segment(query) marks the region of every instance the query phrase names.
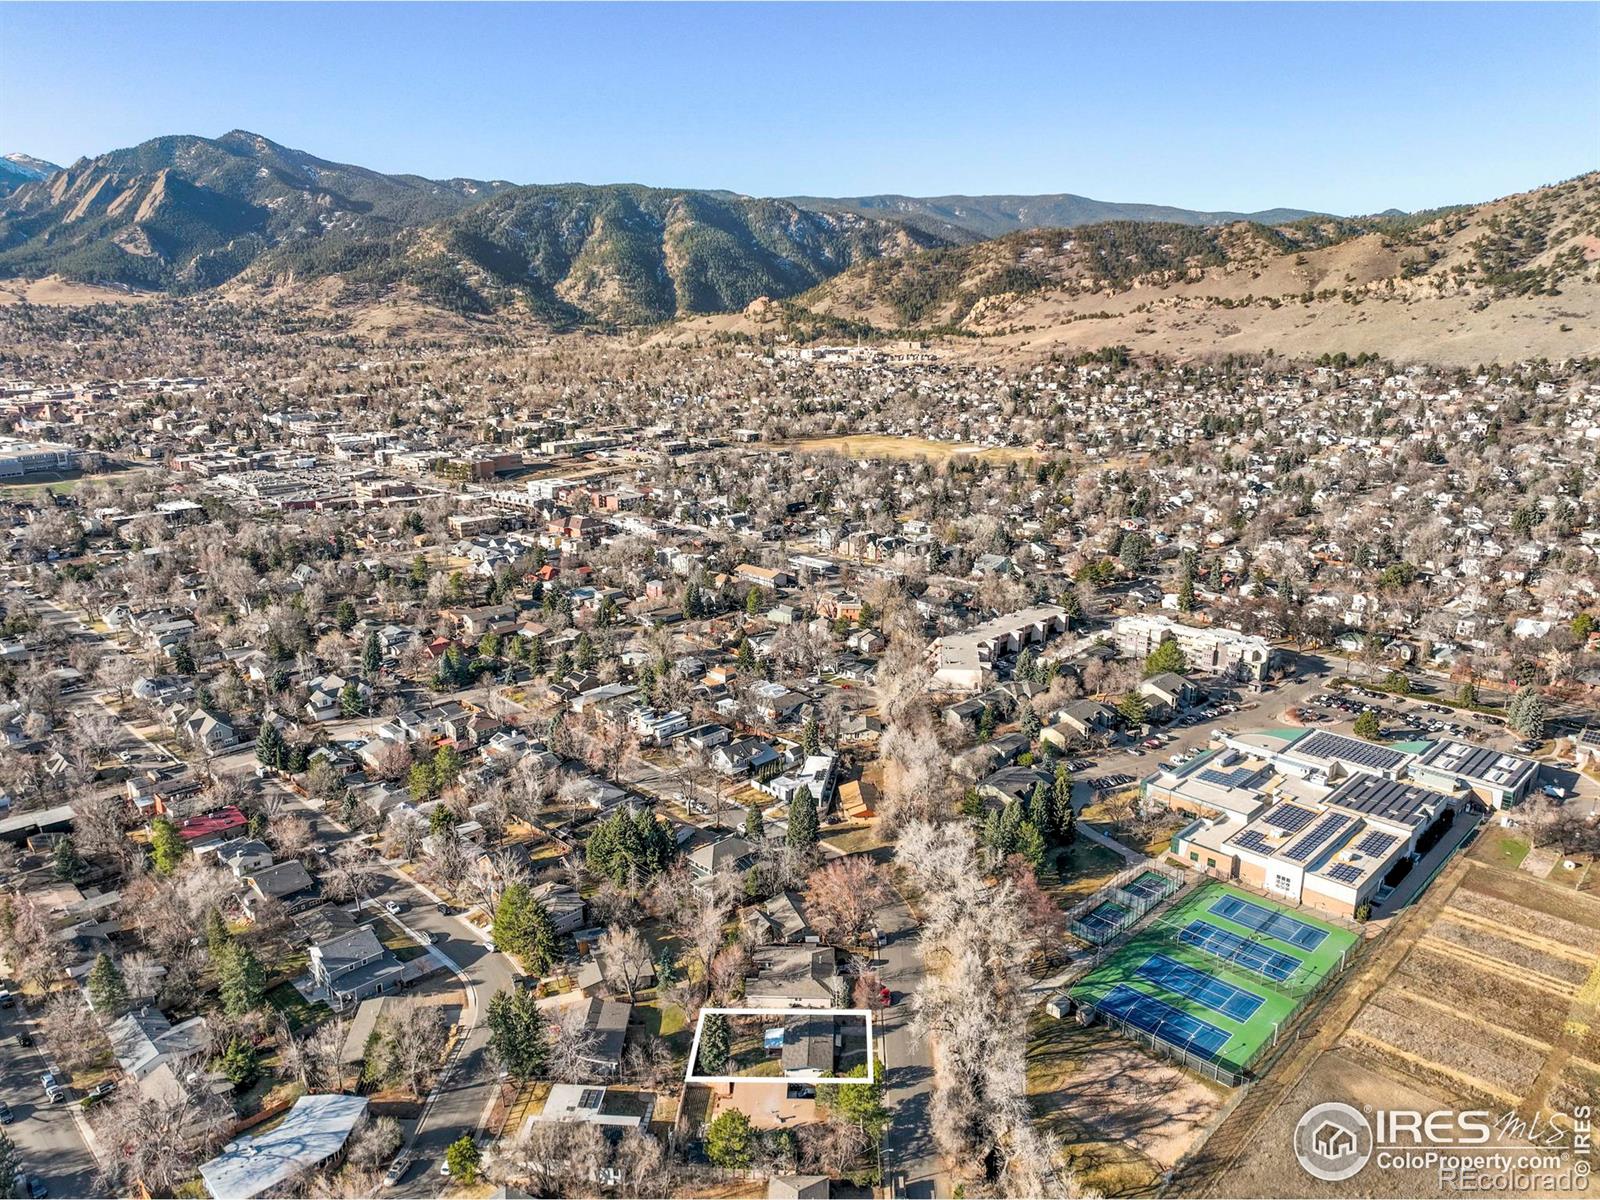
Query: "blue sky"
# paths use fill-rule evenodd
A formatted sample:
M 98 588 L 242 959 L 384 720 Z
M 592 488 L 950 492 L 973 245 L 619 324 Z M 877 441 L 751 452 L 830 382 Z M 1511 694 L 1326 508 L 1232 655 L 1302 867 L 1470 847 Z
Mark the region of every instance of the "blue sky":
M 1352 213 L 1488 199 L 1600 167 L 1600 4 L 1245 4 L 889 5 L 24 4 L 0 4 L 0 146 L 63 162 L 170 132 L 216 135 L 242 127 L 330 159 L 428 175 L 729 188 L 753 194 L 1073 192 L 1103 199 L 1244 210 L 1283 205 Z

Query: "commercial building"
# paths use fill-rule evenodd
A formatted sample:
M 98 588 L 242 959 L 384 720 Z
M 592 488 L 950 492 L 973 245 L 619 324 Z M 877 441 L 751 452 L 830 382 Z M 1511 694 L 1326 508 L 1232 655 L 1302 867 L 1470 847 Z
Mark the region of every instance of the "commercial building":
M 1118 618 L 1112 625 L 1111 637 L 1121 653 L 1142 658 L 1155 650 L 1163 641 L 1174 640 L 1183 652 L 1191 671 L 1245 680 L 1263 680 L 1277 667 L 1277 652 L 1266 639 L 1222 627 L 1185 625 L 1161 615 L 1135 615 Z
M 1063 607 L 1052 605 L 1039 605 L 997 617 L 963 633 L 941 637 L 931 643 L 928 653 L 935 666 L 934 680 L 937 686 L 958 691 L 977 691 L 995 681 L 994 664 L 1001 658 L 1029 646 L 1040 646 L 1067 629 L 1068 615 Z

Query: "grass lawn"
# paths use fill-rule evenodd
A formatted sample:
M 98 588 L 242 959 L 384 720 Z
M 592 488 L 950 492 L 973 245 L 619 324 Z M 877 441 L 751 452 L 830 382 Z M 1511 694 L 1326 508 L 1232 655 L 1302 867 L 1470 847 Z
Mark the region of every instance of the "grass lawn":
M 1491 829 L 1482 836 L 1474 853 L 1475 858 L 1487 864 L 1517 870 L 1532 848 L 1528 840 L 1504 829 Z
M 880 849 L 889 844 L 880 836 L 878 821 L 838 825 L 825 828 L 819 833 L 819 840 L 824 841 L 844 854 L 866 853 Z
M 285 1015 L 293 1031 L 298 1032 L 305 1027 L 317 1024 L 332 1017 L 332 1011 L 327 1004 L 320 1001 L 314 1004 L 308 1003 L 294 987 L 292 983 L 283 983 L 269 990 L 265 996 L 273 1007 Z
M 663 1039 L 675 1055 L 686 1056 L 692 1043 L 693 1029 L 683 1008 L 660 999 L 646 1002 L 635 1007 L 634 1015 L 648 1035 Z
M 408 962 L 427 954 L 427 949 L 397 925 L 385 919 L 379 918 L 372 923 L 373 928 L 383 945 L 395 954 L 396 958 L 402 962 Z
M 1215 1058 L 1236 1069 L 1243 1069 L 1272 1040 L 1274 1028 L 1289 1021 L 1308 992 L 1337 965 L 1342 955 L 1357 942 L 1357 935 L 1226 884 L 1210 883 L 1195 890 L 1124 945 L 1074 987 L 1071 995 L 1080 1002 L 1098 1003 L 1119 986 L 1159 1001 L 1226 1036 L 1215 1050 Z M 1179 940 L 1178 933 L 1197 919 L 1233 935 L 1253 947 L 1286 956 L 1301 964 L 1285 983 L 1277 981 Z M 1140 972 L 1155 967 L 1148 960 L 1158 954 L 1206 977 L 1207 999 L 1253 1007 L 1246 1016 L 1231 1015 L 1178 990 L 1175 982 L 1157 983 Z M 1308 941 L 1319 932 L 1322 936 L 1315 946 L 1293 944 L 1244 925 L 1244 913 L 1227 918 L 1212 909 L 1231 897 L 1296 923 L 1273 932 L 1292 937 L 1304 925 Z
M 1064 907 L 1070 907 L 1094 892 L 1126 866 L 1126 861 L 1114 852 L 1086 838 L 1080 837 L 1055 853 L 1053 870 L 1047 869 L 1041 876 L 1041 885 Z

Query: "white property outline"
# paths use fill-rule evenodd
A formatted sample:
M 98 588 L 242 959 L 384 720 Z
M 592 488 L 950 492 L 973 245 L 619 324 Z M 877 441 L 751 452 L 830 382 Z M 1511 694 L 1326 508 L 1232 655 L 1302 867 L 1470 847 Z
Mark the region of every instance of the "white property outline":
M 685 1083 L 849 1084 L 872 1083 L 876 1081 L 876 1056 L 874 1049 L 873 1015 L 871 1009 L 821 1008 L 720 1008 L 702 1007 L 699 1012 L 688 1061 Z M 858 1076 L 812 1077 L 725 1075 L 703 1075 L 695 1073 L 704 1021 L 708 1015 L 785 1017 L 789 1016 L 864 1017 L 867 1039 L 867 1074 L 864 1080 Z

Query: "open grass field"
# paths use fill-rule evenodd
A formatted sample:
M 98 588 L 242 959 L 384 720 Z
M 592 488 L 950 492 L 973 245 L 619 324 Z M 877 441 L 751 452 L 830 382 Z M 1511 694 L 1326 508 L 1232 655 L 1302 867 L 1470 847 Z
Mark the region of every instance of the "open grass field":
M 909 436 L 874 434 L 859 434 L 805 439 L 779 444 L 775 447 L 802 453 L 836 453 L 846 457 L 862 459 L 877 458 L 910 460 L 921 459 L 939 463 L 968 458 L 999 462 L 1032 462 L 1044 457 L 1040 452 L 1024 447 L 983 447 L 969 444 L 945 442 Z
M 1332 972 L 1357 939 L 1354 934 L 1299 911 L 1227 885 L 1212 882 L 1193 890 L 1112 954 L 1072 989 L 1073 999 L 1100 1007 L 1136 1002 L 1146 1014 L 1174 1010 L 1178 1013 L 1153 1033 L 1235 1070 L 1244 1070 L 1296 1011 L 1309 992 Z M 1179 936 L 1196 924 L 1221 933 L 1208 933 L 1209 945 L 1237 950 L 1232 962 Z M 1280 918 L 1288 922 L 1264 931 L 1250 927 L 1251 911 L 1260 920 Z M 1279 979 L 1245 965 L 1245 959 L 1275 966 L 1285 976 Z M 1256 907 L 1225 916 L 1215 908 L 1230 905 L 1229 897 Z M 1268 933 L 1299 939 L 1288 942 Z

